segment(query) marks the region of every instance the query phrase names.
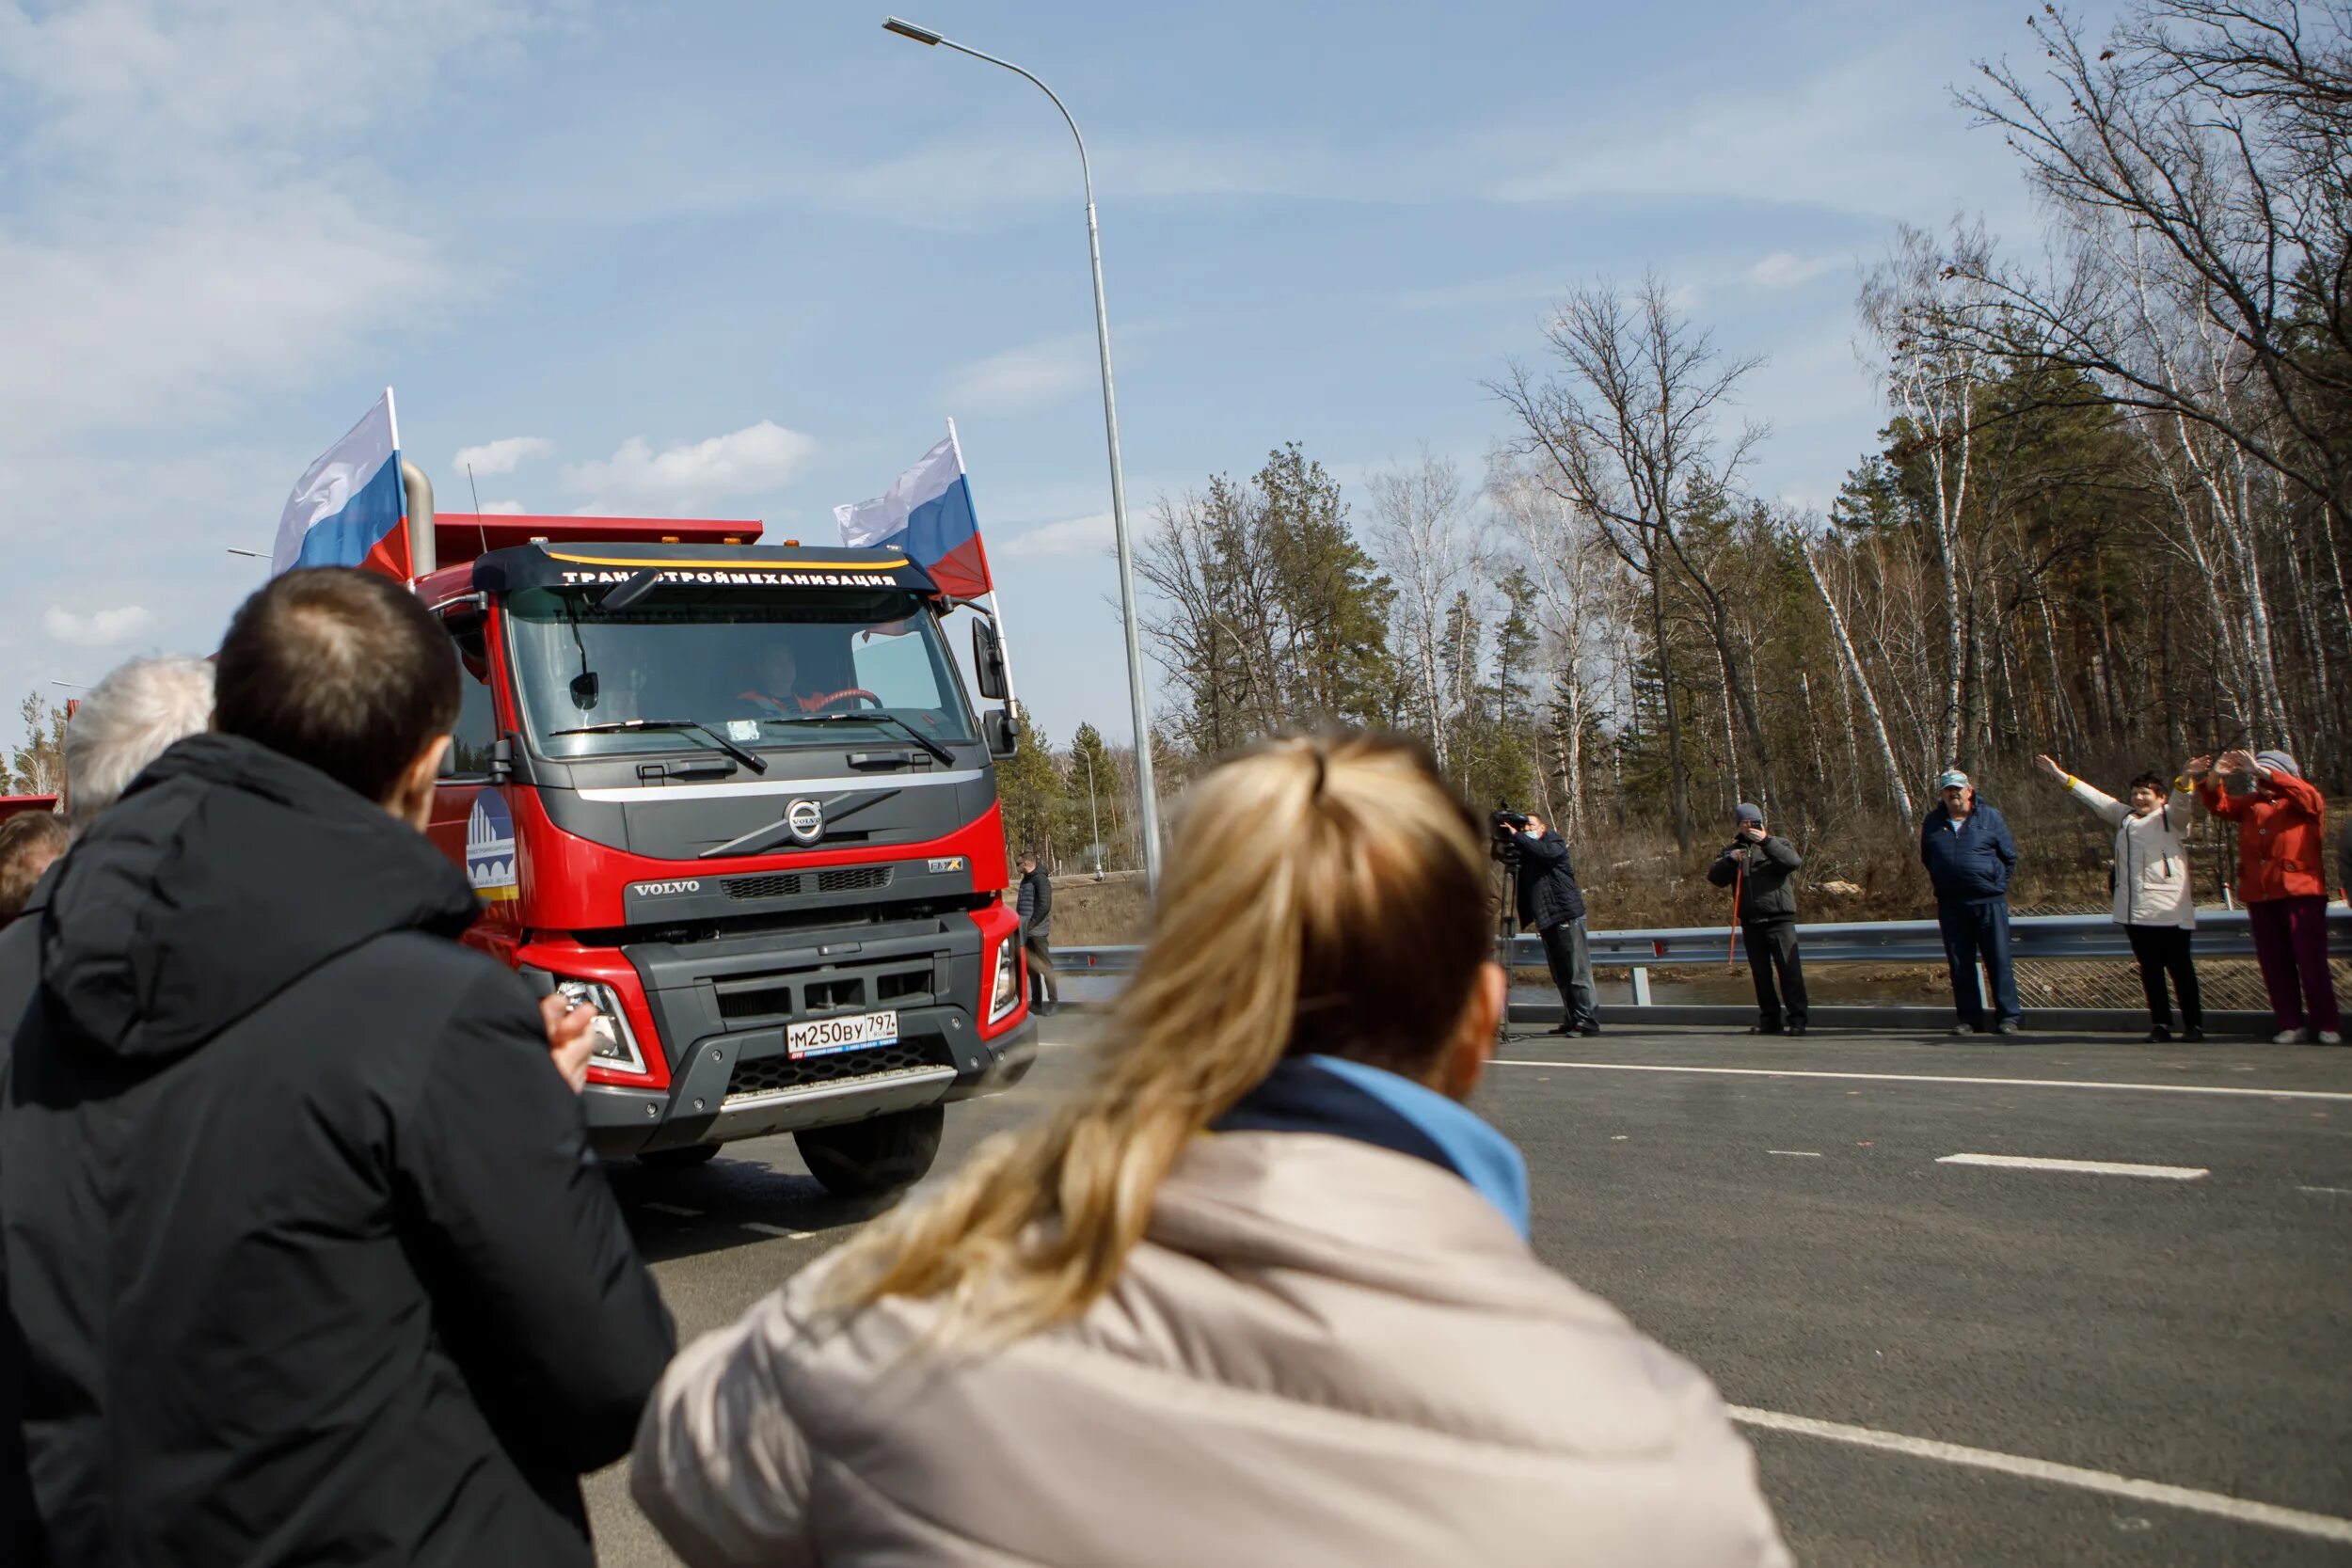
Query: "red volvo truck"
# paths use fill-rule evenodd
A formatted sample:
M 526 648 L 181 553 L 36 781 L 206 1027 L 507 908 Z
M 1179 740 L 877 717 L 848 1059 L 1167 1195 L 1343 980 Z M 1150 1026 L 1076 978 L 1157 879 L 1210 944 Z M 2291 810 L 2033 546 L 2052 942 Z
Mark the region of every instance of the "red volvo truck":
M 1008 1085 L 1027 1070 L 1034 1045 L 1017 919 L 999 894 L 1009 880 L 993 767 L 1018 741 L 1009 707 L 975 713 L 942 630 L 953 603 L 900 552 L 759 545 L 759 522 L 440 515 L 412 469 L 409 540 L 415 592 L 450 632 L 465 672 L 463 708 L 430 832 L 468 871 L 486 908 L 469 939 L 532 982 L 601 1010 L 584 1108 L 596 1149 L 658 1164 L 696 1164 L 727 1141 L 788 1132 L 828 1191 L 862 1196 L 914 1181 L 933 1162 L 946 1103 Z M 1007 698 L 1003 651 L 993 621 L 973 605 L 975 684 L 985 700 Z

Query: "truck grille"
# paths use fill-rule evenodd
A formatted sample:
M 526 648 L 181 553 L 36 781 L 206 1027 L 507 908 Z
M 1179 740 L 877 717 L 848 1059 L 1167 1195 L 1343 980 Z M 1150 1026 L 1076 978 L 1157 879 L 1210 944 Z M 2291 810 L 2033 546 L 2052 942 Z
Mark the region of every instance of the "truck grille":
M 880 1006 L 920 1006 L 935 1001 L 937 975 L 932 960 L 897 961 L 885 967 L 876 965 L 755 976 L 719 982 L 713 987 L 719 1018 L 730 1028 L 850 1011 Z
M 732 899 L 748 901 L 798 895 L 803 889 L 803 877 L 797 873 L 772 875 L 740 877 L 726 879 L 723 884 L 725 895 Z
M 885 865 L 821 870 L 809 873 L 780 873 L 737 877 L 725 879 L 723 884 L 726 896 L 736 901 L 754 901 L 798 895 L 807 892 L 822 895 L 883 889 L 892 883 L 895 867 Z
M 778 1055 L 737 1062 L 732 1071 L 726 1092 L 727 1100 L 884 1073 L 949 1065 L 942 1046 L 903 1042 L 890 1046 L 800 1060 Z

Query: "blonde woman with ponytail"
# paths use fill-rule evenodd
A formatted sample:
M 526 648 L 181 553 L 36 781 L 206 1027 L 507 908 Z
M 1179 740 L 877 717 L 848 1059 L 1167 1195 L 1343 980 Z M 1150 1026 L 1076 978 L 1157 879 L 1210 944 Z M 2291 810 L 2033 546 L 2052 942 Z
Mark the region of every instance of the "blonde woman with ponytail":
M 1492 961 L 1484 833 L 1416 750 L 1378 739 L 1279 741 L 1216 770 L 1189 792 L 1160 891 L 1157 932 L 1116 1012 L 1093 1083 L 1033 1127 L 991 1140 L 945 1188 L 882 1220 L 675 1361 L 644 1418 L 631 1477 L 636 1500 L 688 1564 L 1113 1568 L 1642 1565 L 1709 1568 L 1788 1562 L 1744 1445 L 1708 1381 L 1534 1259 L 1527 1241 L 1526 1171 L 1515 1148 L 1460 1104 L 1481 1079 L 1503 1007 L 1505 975 Z

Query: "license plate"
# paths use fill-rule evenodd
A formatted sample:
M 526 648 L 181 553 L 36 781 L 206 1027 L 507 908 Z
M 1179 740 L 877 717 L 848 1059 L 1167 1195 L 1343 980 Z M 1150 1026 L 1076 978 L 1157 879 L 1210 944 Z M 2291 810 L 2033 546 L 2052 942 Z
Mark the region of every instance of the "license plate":
M 789 1024 L 787 1028 L 787 1055 L 795 1059 L 890 1045 L 898 1039 L 898 1015 L 894 1009 Z

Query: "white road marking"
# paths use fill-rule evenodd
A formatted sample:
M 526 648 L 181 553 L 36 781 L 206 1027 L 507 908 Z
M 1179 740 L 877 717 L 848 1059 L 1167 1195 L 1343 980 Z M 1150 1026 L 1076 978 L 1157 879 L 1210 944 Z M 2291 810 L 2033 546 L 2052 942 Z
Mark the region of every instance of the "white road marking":
M 2210 1175 L 2208 1168 L 1977 1153 L 1957 1153 L 1938 1158 L 1939 1164 L 1981 1166 L 2193 1181 Z
M 782 1239 L 804 1239 L 811 1233 L 756 1221 L 740 1223 L 742 1228 Z
M 1975 1077 L 1901 1073 L 1761 1069 L 1599 1062 L 1547 1061 L 1494 1058 L 1489 1065 L 1640 1072 L 1815 1079 L 2166 1093 L 2296 1101 L 2352 1102 L 2352 1092 L 2255 1088 L 2170 1084 Z
M 1767 1154 L 1788 1157 L 1813 1158 L 1819 1159 L 1824 1156 L 1820 1152 L 1779 1149 L 1766 1149 Z
M 646 1202 L 638 1206 L 644 1210 L 683 1217 L 700 1217 L 703 1212 L 695 1209 L 660 1202 Z
M 2344 1196 L 2352 1196 L 2352 1188 L 2314 1185 L 2299 1185 L 2298 1190 L 2308 1193 Z
M 2047 1461 L 1814 1418 L 1733 1405 L 1728 1410 L 1734 1419 L 1751 1427 L 1807 1436 L 2094 1492 L 2339 1543 L 2352 1543 L 2352 1519 L 2344 1518 Z

